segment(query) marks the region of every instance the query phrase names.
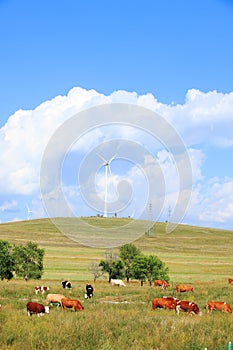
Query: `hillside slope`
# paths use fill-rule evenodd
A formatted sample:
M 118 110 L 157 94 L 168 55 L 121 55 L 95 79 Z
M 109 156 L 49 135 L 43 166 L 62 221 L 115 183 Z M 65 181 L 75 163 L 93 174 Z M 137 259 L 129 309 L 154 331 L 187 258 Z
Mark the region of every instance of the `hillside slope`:
M 194 281 L 223 280 L 233 275 L 233 231 L 229 231 L 184 225 L 178 225 L 174 232 L 167 234 L 165 231 L 165 223 L 158 222 L 154 226 L 149 237 L 145 234 L 132 243 L 136 245 L 144 254 L 150 254 L 157 255 L 160 259 L 166 263 L 169 268 L 171 279 L 175 281 L 183 281 L 190 282 Z M 76 242 L 71 240 L 58 230 L 49 219 L 36 220 L 8 223 L 0 225 L 0 239 L 5 239 L 15 244 L 19 244 L 28 241 L 32 241 L 37 243 L 45 249 L 45 253 L 44 266 L 45 266 L 44 279 L 53 279 L 68 278 L 74 280 L 85 280 L 93 278 L 88 266 L 93 262 L 97 262 L 104 258 L 104 254 L 107 249 L 84 246 Z M 101 227 L 107 232 L 109 228 L 116 226 L 126 225 L 128 219 L 106 218 L 82 218 L 91 225 Z M 119 250 L 115 247 L 114 251 Z

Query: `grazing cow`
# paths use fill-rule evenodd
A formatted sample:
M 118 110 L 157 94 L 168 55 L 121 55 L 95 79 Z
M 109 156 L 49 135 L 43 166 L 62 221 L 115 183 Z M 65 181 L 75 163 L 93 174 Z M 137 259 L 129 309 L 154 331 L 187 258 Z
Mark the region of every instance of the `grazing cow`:
M 39 317 L 45 314 L 45 313 L 49 313 L 49 307 L 35 302 L 28 302 L 26 305 L 27 312 L 28 316 L 32 316 L 30 315 L 35 314 Z
M 79 300 L 72 299 L 66 298 L 62 298 L 61 301 L 62 307 L 63 312 L 64 310 L 65 312 L 66 308 L 70 308 L 74 311 L 81 310 L 85 309 L 84 308 L 80 302 Z
M 228 281 L 229 284 L 232 285 L 233 285 L 233 278 L 229 278 Z
M 46 298 L 46 302 L 47 306 L 49 304 L 57 303 L 57 306 L 61 306 L 61 299 L 64 298 L 65 298 L 65 296 L 61 294 L 48 294 Z
M 162 287 L 163 291 L 164 290 L 168 287 L 170 287 L 169 283 L 167 281 L 163 280 L 155 280 L 154 283 L 155 288 L 157 286 Z
M 85 299 L 89 299 L 94 296 L 93 295 L 94 290 L 92 286 L 93 285 L 87 284 L 86 283 L 86 288 Z
M 126 284 L 120 279 L 111 279 L 111 284 L 112 286 L 117 285 L 118 286 L 122 286 L 126 287 Z
M 65 280 L 61 282 L 63 288 L 66 289 L 71 289 L 72 287 L 71 282 L 67 280 Z
M 198 315 L 202 315 L 202 313 L 199 308 L 194 302 L 186 301 L 178 301 L 177 305 L 176 306 L 176 312 L 178 316 L 179 314 L 179 312 L 182 311 L 187 312 L 189 316 L 190 315 L 196 314 Z
M 47 286 L 36 286 L 35 288 L 35 292 L 37 295 L 40 291 L 41 293 L 42 294 L 43 294 L 48 291 L 49 291 L 49 287 Z
M 219 301 L 208 301 L 206 308 L 207 308 L 208 312 L 213 312 L 211 311 L 216 310 L 228 313 L 232 313 L 232 310 L 229 304 L 225 302 Z
M 165 296 L 161 298 L 156 298 L 152 300 L 152 309 L 154 310 L 158 308 L 171 309 L 175 310 L 177 303 L 180 301 L 176 298 L 170 297 L 165 297 Z
M 176 292 L 178 293 L 183 292 L 187 292 L 191 291 L 194 292 L 194 288 L 190 285 L 177 285 L 176 288 Z

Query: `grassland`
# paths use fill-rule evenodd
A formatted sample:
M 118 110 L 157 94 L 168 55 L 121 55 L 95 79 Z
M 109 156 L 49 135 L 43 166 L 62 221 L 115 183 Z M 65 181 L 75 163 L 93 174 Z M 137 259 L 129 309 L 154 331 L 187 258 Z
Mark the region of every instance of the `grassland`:
M 85 307 L 84 311 L 73 313 L 69 310 L 62 312 L 60 308 L 52 307 L 49 314 L 40 318 L 27 316 L 25 305 L 30 300 L 45 303 L 45 296 L 35 295 L 34 291 L 35 281 L 25 281 L 18 279 L 0 282 L 0 334 L 0 349 L 27 350 L 41 349 L 52 350 L 68 349 L 73 350 L 143 350 L 202 350 L 206 347 L 210 350 L 226 350 L 228 341 L 233 341 L 233 315 L 220 313 L 208 314 L 204 307 L 208 300 L 217 300 L 228 301 L 233 308 L 233 287 L 227 284 L 227 278 L 233 276 L 233 232 L 191 226 L 179 225 L 173 233 L 167 235 L 164 223 L 156 223 L 150 237 L 145 234 L 133 243 L 145 254 L 155 254 L 169 266 L 171 287 L 166 291 L 166 295 L 174 295 L 184 300 L 191 300 L 197 303 L 203 313 L 202 317 L 183 314 L 178 316 L 172 310 L 152 310 L 151 302 L 154 297 L 160 297 L 164 295 L 161 289 L 145 284 L 142 288 L 137 281 L 132 281 L 124 288 L 112 287 L 108 284 L 107 279 L 103 277 L 94 284 L 88 267 L 92 261 L 97 262 L 104 257 L 105 249 L 92 248 L 78 244 L 65 236 L 48 220 L 35 220 L 0 225 L 0 239 L 5 239 L 16 244 L 23 243 L 29 240 L 38 243 L 45 251 L 43 279 L 38 284 L 49 285 L 51 293 L 60 293 L 79 299 Z M 97 218 L 85 218 L 91 224 L 106 228 L 124 223 L 115 219 Z M 179 282 L 193 283 L 194 293 L 175 294 L 175 284 Z M 84 301 L 84 290 L 87 280 L 94 285 L 94 299 Z M 62 290 L 60 283 L 63 278 L 71 279 L 73 286 L 71 291 Z
M 199 281 L 211 281 L 215 280 L 223 281 L 233 274 L 233 231 L 220 230 L 207 228 L 182 225 L 178 225 L 174 232 L 167 234 L 165 231 L 165 223 L 156 223 L 149 238 L 146 234 L 133 242 L 144 254 L 154 254 L 164 261 L 169 268 L 171 280 L 175 282 L 184 281 L 188 282 Z M 16 244 L 23 243 L 29 240 L 38 243 L 40 247 L 45 248 L 45 253 L 44 264 L 45 270 L 43 278 L 54 280 L 65 278 L 73 280 L 89 280 L 93 278 L 88 268 L 92 262 L 97 262 L 104 258 L 104 254 L 107 249 L 94 248 L 82 245 L 70 239 L 61 233 L 51 221 L 47 219 L 25 221 L 14 223 L 0 224 L 0 239 L 5 239 Z M 85 218 L 87 222 L 94 226 L 102 227 L 106 229 L 114 226 L 124 225 L 127 219 Z
M 233 340 L 233 315 L 220 313 L 208 314 L 204 307 L 209 299 L 233 301 L 233 288 L 222 282 L 196 283 L 194 294 L 184 293 L 181 298 L 185 300 L 194 300 L 199 306 L 203 312 L 203 316 L 188 316 L 184 313 L 177 316 L 173 310 L 151 310 L 151 300 L 156 297 L 164 295 L 160 289 L 147 285 L 140 287 L 138 283 L 131 283 L 125 287 L 111 287 L 106 281 L 97 281 L 94 285 L 94 299 L 84 301 L 84 281 L 77 281 L 73 283 L 73 290 L 64 292 L 56 281 L 43 281 L 49 283 L 51 291 L 55 293 L 63 293 L 70 297 L 79 299 L 84 306 L 84 310 L 74 313 L 69 310 L 63 312 L 55 306 L 51 307 L 50 313 L 40 318 L 33 316 L 29 318 L 26 313 L 25 305 L 30 299 L 45 304 L 45 296 L 34 295 L 34 281 L 25 282 L 21 280 L 13 280 L 8 282 L 0 282 L 0 301 L 2 305 L 0 312 L 0 349 L 29 350 L 35 349 L 58 350 L 62 349 L 73 350 L 126 350 L 130 349 L 139 350 L 147 349 L 152 350 L 202 350 L 206 347 L 210 350 L 220 350 L 227 349 L 227 342 Z M 172 286 L 166 291 L 166 295 L 174 295 L 174 290 Z

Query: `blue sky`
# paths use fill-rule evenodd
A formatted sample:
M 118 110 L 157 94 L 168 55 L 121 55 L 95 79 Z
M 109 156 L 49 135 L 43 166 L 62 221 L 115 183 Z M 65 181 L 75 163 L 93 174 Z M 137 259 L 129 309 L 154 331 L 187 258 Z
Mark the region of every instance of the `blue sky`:
M 31 218 L 46 216 L 41 202 L 39 184 L 40 163 L 45 146 L 58 126 L 74 113 L 97 104 L 113 102 L 133 103 L 151 109 L 168 120 L 181 136 L 190 152 L 193 171 L 193 200 L 183 221 L 191 224 L 232 229 L 233 225 L 233 154 L 232 150 L 233 144 L 232 132 L 233 128 L 233 47 L 232 43 L 233 25 L 233 2 L 229 0 L 125 1 L 52 1 L 1 0 L 0 5 L 0 43 L 1 47 L 0 66 L 0 139 L 1 147 L 0 164 L 2 170 L 0 192 L 0 222 L 27 219 L 27 204 L 32 211 Z M 72 193 L 71 188 L 75 184 L 76 174 L 70 175 L 71 161 L 79 163 L 83 154 L 97 144 L 86 145 L 82 142 L 80 154 L 72 152 L 63 175 L 66 196 Z M 123 163 L 112 162 L 113 183 L 127 174 L 134 178 L 136 171 Z M 165 172 L 165 178 L 169 184 L 169 167 L 161 148 L 152 149 Z M 168 184 L 169 190 L 168 199 L 161 219 L 165 219 L 168 206 L 173 206 L 169 199 L 177 190 Z M 70 198 L 78 213 L 90 215 L 94 213 L 80 203 L 74 203 Z M 98 186 L 104 195 L 104 172 L 99 170 Z M 136 181 L 138 190 L 135 200 L 145 188 L 138 186 L 140 176 Z M 109 138 L 104 139 L 100 131 L 99 140 L 109 140 L 113 134 L 109 128 Z M 118 137 L 130 130 L 117 131 Z M 131 132 L 130 139 L 135 140 L 135 133 Z M 142 143 L 146 142 L 142 136 L 138 135 Z M 131 216 L 131 211 L 123 214 Z

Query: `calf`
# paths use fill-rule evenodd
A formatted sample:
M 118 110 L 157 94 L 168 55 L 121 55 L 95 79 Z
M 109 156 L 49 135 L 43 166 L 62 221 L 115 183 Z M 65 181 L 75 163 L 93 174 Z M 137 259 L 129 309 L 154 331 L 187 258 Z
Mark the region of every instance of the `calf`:
M 48 294 L 46 298 L 46 304 L 50 304 L 57 303 L 58 306 L 61 306 L 61 299 L 64 298 L 65 298 L 65 296 L 61 294 Z
M 117 285 L 118 286 L 122 286 L 126 287 L 126 284 L 120 279 L 111 279 L 111 284 L 112 286 Z
M 49 307 L 35 302 L 28 302 L 26 305 L 27 312 L 28 316 L 32 316 L 30 315 L 35 314 L 39 317 L 45 314 L 45 313 L 49 313 Z
M 169 283 L 167 281 L 163 280 L 155 280 L 154 282 L 154 286 L 158 286 L 163 287 L 161 288 L 165 290 L 167 287 L 170 287 Z
M 72 287 L 71 282 L 67 280 L 65 280 L 61 282 L 62 287 L 65 289 L 71 289 Z
M 176 288 L 176 292 L 178 293 L 183 292 L 187 292 L 191 291 L 194 292 L 194 288 L 190 285 L 177 285 Z
M 207 308 L 208 312 L 213 312 L 211 311 L 216 310 L 228 313 L 232 313 L 232 310 L 229 304 L 225 302 L 219 301 L 208 301 L 206 308 Z
M 152 300 L 152 309 L 154 310 L 158 308 L 171 309 L 175 309 L 177 304 L 180 301 L 176 298 L 170 297 L 165 297 L 161 298 L 156 298 Z
M 190 315 L 196 314 L 198 315 L 202 315 L 202 312 L 200 311 L 198 306 L 194 302 L 186 301 L 178 301 L 178 302 L 176 306 L 176 312 L 178 316 L 179 314 L 179 312 L 182 311 L 187 312 L 189 316 Z
M 62 298 L 61 300 L 62 310 L 64 311 L 67 309 L 65 308 L 70 308 L 74 311 L 81 310 L 85 309 L 84 308 L 80 302 L 79 300 L 72 299 L 66 298 Z
M 49 291 L 49 287 L 47 286 L 36 286 L 35 288 L 35 292 L 37 295 L 40 291 L 41 293 L 42 294 L 43 294 L 48 291 Z
M 93 293 L 94 289 L 93 289 L 92 285 L 88 284 L 86 284 L 86 288 L 85 299 L 87 299 L 93 297 Z

